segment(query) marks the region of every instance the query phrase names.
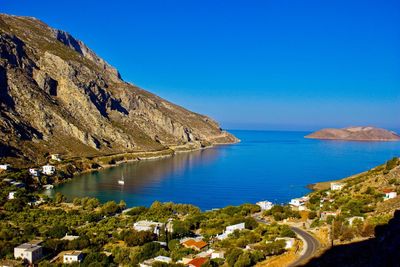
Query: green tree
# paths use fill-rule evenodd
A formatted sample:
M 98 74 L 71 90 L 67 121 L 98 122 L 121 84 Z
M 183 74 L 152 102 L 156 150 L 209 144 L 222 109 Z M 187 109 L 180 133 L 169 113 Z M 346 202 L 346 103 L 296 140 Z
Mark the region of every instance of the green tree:
M 227 251 L 226 260 L 228 264 L 228 266 L 234 266 L 236 262 L 239 257 L 243 252 L 241 249 L 237 248 L 234 248 Z
M 234 265 L 234 267 L 243 267 L 252 266 L 251 261 L 251 255 L 247 252 L 243 252 L 238 258 Z

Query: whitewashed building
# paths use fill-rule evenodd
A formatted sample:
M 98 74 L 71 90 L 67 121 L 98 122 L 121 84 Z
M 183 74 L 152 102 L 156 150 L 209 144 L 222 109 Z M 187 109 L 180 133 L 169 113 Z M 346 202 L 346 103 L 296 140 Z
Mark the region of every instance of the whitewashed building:
M 236 230 L 240 230 L 238 231 L 245 229 L 245 223 L 240 223 L 238 224 L 227 226 L 224 232 L 216 237 L 217 239 L 222 240 L 226 238 Z
M 353 216 L 355 217 L 348 218 L 347 221 L 348 221 L 350 226 L 353 225 L 354 221 L 358 220 L 360 221 L 364 221 L 364 218 L 360 216 Z
M 338 214 L 338 212 L 326 211 L 322 212 L 321 211 L 320 218 L 322 220 L 328 220 L 326 219 L 330 216 L 336 217 Z
M 79 263 L 83 261 L 83 255 L 82 251 L 67 251 L 69 252 L 65 252 L 63 256 L 63 262 L 64 264 L 68 264 L 77 262 Z
M 54 166 L 50 165 L 44 165 L 42 168 L 42 172 L 47 175 L 53 175 L 55 173 L 56 169 Z
M 225 254 L 224 251 L 215 251 L 211 253 L 211 259 L 219 258 L 223 259 L 225 258 Z
M 291 201 L 289 203 L 291 206 L 298 207 L 305 205 L 305 204 L 309 199 L 309 197 L 303 196 L 305 197 L 291 199 Z
M 165 226 L 163 225 L 165 224 L 158 222 L 143 220 L 134 223 L 133 228 L 137 231 L 151 231 L 155 234 L 159 235 L 160 229 L 161 229 Z
M 392 190 L 384 190 L 383 193 L 385 194 L 384 199 L 384 201 L 398 197 L 397 196 L 397 192 Z
M 330 187 L 332 191 L 339 191 L 343 189 L 346 184 L 344 183 L 336 182 L 334 182 L 330 184 Z
M 0 170 L 8 170 L 11 166 L 8 164 L 0 164 Z
M 275 239 L 275 241 L 284 240 L 285 242 L 285 249 L 287 249 L 287 250 L 293 247 L 295 242 L 295 239 L 294 238 L 284 237 L 279 237 Z
M 256 205 L 258 205 L 261 209 L 262 210 L 269 210 L 275 205 L 271 202 L 266 200 L 265 201 L 261 201 L 256 203 Z
M 61 240 L 65 240 L 70 241 L 75 240 L 79 238 L 79 236 L 75 235 L 68 235 L 68 234 L 67 232 L 63 238 L 61 238 Z
M 9 200 L 14 199 L 15 199 L 15 197 L 16 191 L 11 191 L 10 193 L 9 191 L 8 198 Z
M 60 154 L 51 154 L 51 160 L 57 161 L 61 161 L 61 159 Z
M 35 177 L 38 177 L 39 175 L 40 174 L 38 169 L 30 168 L 29 171 L 30 174 Z
M 140 267 L 152 267 L 155 262 L 160 262 L 167 263 L 167 264 L 172 262 L 172 259 L 170 257 L 162 256 L 157 256 L 157 257 L 147 260 L 142 263 L 139 264 Z
M 19 246 L 14 248 L 14 258 L 17 259 L 25 259 L 31 264 L 37 261 L 42 258 L 42 247 L 36 244 L 32 243 L 24 243 Z

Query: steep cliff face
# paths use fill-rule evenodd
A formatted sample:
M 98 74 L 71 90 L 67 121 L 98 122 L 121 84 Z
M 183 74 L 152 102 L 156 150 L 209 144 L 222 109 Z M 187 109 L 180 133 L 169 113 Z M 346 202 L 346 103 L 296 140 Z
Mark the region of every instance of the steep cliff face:
M 217 123 L 208 117 L 194 113 L 171 103 L 122 80 L 117 70 L 100 58 L 80 41 L 65 32 L 53 29 L 35 18 L 0 15 L 0 157 L 12 156 L 33 162 L 38 162 L 44 159 L 46 153 L 60 153 L 70 156 L 89 156 L 127 152 L 159 150 L 171 146 L 188 144 L 199 146 L 207 144 L 230 143 L 237 141 L 235 137 L 221 129 Z

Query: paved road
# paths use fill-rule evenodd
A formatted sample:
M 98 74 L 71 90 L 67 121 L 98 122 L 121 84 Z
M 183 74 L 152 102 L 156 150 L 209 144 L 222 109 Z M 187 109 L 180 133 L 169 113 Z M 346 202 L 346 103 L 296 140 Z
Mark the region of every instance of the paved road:
M 319 241 L 310 234 L 304 230 L 301 229 L 297 227 L 292 226 L 291 229 L 303 240 L 304 246 L 304 247 L 299 258 L 289 265 L 288 267 L 294 267 L 304 263 L 312 257 L 314 256 L 320 246 L 320 245 Z M 261 217 L 261 213 L 255 213 L 257 214 L 253 214 L 253 218 L 258 222 L 260 223 L 269 224 L 269 222 L 268 222 L 262 218 Z
M 297 265 L 303 264 L 312 257 L 314 256 L 320 246 L 320 245 L 319 241 L 310 234 L 307 232 L 299 228 L 295 227 L 291 227 L 291 228 L 297 235 L 301 237 L 304 242 L 305 247 L 302 252 L 299 258 L 295 261 L 288 266 L 290 267 L 299 266 Z

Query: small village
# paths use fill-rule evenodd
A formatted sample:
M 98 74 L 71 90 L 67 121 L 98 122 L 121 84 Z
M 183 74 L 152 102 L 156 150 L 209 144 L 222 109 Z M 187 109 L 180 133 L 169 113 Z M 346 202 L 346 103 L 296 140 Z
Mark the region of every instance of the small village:
M 136 207 L 127 209 L 125 203 L 116 203 L 112 201 L 102 204 L 98 200 L 89 198 L 75 199 L 70 203 L 58 192 L 53 199 L 28 190 L 28 186 L 22 181 L 8 178 L 2 178 L 1 226 L 0 239 L 2 266 L 36 265 L 41 266 L 55 266 L 79 264 L 85 267 L 94 262 L 104 265 L 172 266 L 251 266 L 268 260 L 278 255 L 293 253 L 300 257 L 304 246 L 302 238 L 292 231 L 293 226 L 312 232 L 321 244 L 321 249 L 334 243 L 338 244 L 371 237 L 375 226 L 386 223 L 390 218 L 390 213 L 377 214 L 376 211 L 387 203 L 398 205 L 399 180 L 390 179 L 392 173 L 397 172 L 392 176 L 397 178 L 399 159 L 393 160 L 368 172 L 362 177 L 379 177 L 385 177 L 385 186 L 378 189 L 369 187 L 362 189 L 357 176 L 347 180 L 331 182 L 324 189 L 315 191 L 303 197 L 291 199 L 289 203 L 283 205 L 275 204 L 267 200 L 235 207 L 231 206 L 202 212 L 196 207 L 191 205 L 155 202 L 151 207 Z M 33 177 L 56 175 L 56 166 L 48 164 L 39 169 L 29 169 L 29 174 Z M 0 168 L 3 174 L 13 172 L 12 167 L 4 163 Z M 61 161 L 58 155 L 52 157 L 52 161 Z M 347 194 L 358 192 L 351 200 Z M 49 184 L 42 187 L 49 190 L 53 185 Z M 27 217 L 41 218 L 34 222 Z

